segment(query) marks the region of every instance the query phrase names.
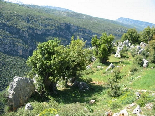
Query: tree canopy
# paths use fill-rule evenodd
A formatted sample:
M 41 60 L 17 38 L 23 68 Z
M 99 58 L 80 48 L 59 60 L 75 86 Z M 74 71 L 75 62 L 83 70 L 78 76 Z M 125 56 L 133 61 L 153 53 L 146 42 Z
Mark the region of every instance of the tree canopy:
M 132 44 L 136 44 L 140 43 L 140 35 L 137 31 L 136 29 L 128 29 L 128 31 L 127 32 L 123 34 L 121 39 L 122 41 L 129 40 Z
M 70 45 L 66 46 L 60 45 L 60 41 L 58 39 L 50 40 L 47 42 L 42 43 L 38 45 L 37 49 L 34 51 L 32 56 L 28 58 L 27 63 L 32 68 L 31 72 L 38 75 L 39 81 L 41 81 L 41 83 L 43 83 L 41 90 L 39 90 L 40 92 L 44 90 L 50 91 L 52 87 L 54 89 L 57 81 L 62 78 L 72 78 L 77 76 L 77 72 L 86 69 L 86 65 L 88 64 L 87 59 L 87 52 L 85 48 L 84 50 L 85 42 L 81 39 L 77 38 L 75 41 L 73 36 Z
M 105 63 L 108 59 L 108 58 L 112 52 L 113 51 L 113 47 L 112 42 L 114 40 L 114 36 L 113 35 L 109 35 L 109 36 L 105 33 L 103 33 L 101 37 L 98 39 L 97 36 L 94 36 L 91 41 L 92 46 L 95 47 L 95 52 L 94 50 L 95 56 L 97 56 L 98 57 L 101 63 Z

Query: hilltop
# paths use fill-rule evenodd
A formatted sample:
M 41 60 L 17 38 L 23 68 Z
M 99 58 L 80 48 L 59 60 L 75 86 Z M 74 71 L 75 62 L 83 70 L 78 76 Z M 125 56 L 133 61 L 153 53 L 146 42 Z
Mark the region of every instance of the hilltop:
M 137 30 L 141 31 L 145 28 L 149 26 L 150 27 L 151 27 L 155 26 L 155 24 L 143 21 L 135 20 L 129 18 L 125 18 L 121 17 L 116 20 L 117 21 L 124 24 L 128 25 L 132 28 L 136 28 Z

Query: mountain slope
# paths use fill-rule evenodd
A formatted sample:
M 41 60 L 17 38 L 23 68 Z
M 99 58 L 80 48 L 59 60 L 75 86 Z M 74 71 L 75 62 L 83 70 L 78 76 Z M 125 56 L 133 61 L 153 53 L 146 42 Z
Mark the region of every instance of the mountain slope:
M 109 34 L 113 34 L 117 39 L 121 37 L 123 33 L 127 31 L 127 28 L 120 26 L 118 22 L 92 17 L 90 16 L 77 13 L 66 10 L 59 10 L 47 7 L 48 6 L 40 7 L 42 6 L 26 5 L 22 5 L 0 1 L 0 46 L 0 52 L 15 56 L 20 56 L 24 58 L 26 58 L 31 55 L 32 55 L 33 50 L 37 47 L 37 43 L 46 41 L 55 37 L 57 37 L 62 40 L 62 42 L 64 45 L 69 43 L 70 41 L 71 36 L 79 36 L 85 40 L 87 40 L 87 45 L 90 45 L 91 39 L 93 35 L 101 35 L 101 33 L 106 32 Z
M 145 28 L 149 26 L 151 26 L 149 27 L 155 26 L 155 24 L 147 22 L 136 20 L 131 19 L 127 18 L 126 18 L 121 17 L 116 20 L 117 21 L 124 24 L 129 25 L 133 28 L 135 28 L 141 31 Z

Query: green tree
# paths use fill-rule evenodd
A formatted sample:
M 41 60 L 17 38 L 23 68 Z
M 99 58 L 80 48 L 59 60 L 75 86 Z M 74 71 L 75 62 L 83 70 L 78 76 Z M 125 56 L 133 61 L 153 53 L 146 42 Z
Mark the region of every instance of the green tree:
M 43 82 L 43 87 L 40 88 L 39 92 L 42 92 L 44 90 L 50 91 L 52 87 L 53 91 L 54 91 L 55 87 L 57 81 L 64 71 L 64 67 L 61 67 L 67 62 L 65 62 L 67 55 L 66 53 L 65 55 L 65 47 L 61 45 L 60 46 L 60 41 L 57 39 L 53 39 L 55 40 L 50 40 L 47 42 L 46 42 L 39 44 L 38 45 L 37 49 L 34 51 L 32 56 L 28 58 L 27 63 L 32 69 L 33 74 L 37 74 L 39 76 L 35 78 L 40 78 L 39 81 L 40 79 L 42 84 Z
M 137 44 L 140 43 L 140 35 L 138 33 L 136 29 L 128 29 L 127 33 L 125 33 L 123 34 L 121 39 L 122 41 L 129 40 L 129 42 L 133 44 Z
M 141 41 L 145 42 L 146 43 L 147 43 L 153 39 L 155 34 L 155 28 L 154 27 L 150 28 L 149 26 L 143 30 L 141 34 Z
M 38 83 L 38 92 L 42 93 L 44 91 L 53 92 L 51 91 L 52 89 L 54 93 L 56 89 L 56 84 L 59 79 L 67 80 L 66 77 L 70 78 L 71 77 L 76 77 L 78 71 L 85 70 L 87 63 L 87 53 L 84 48 L 85 44 L 81 39 L 74 40 L 72 37 L 71 44 L 66 47 L 62 45 L 60 45 L 60 41 L 58 39 L 50 40 L 47 42 L 42 43 L 38 45 L 37 49 L 34 51 L 32 56 L 28 58 L 27 63 L 32 69 L 32 71 L 31 69 L 32 74 L 37 74 L 36 79 Z
M 75 40 L 73 36 L 71 39 L 71 42 L 69 46 L 68 47 L 68 56 L 67 58 L 69 62 L 68 63 L 68 68 L 69 68 L 67 72 L 67 74 L 68 72 L 67 77 L 76 79 L 78 77 L 77 73 L 81 71 L 86 69 L 86 66 L 90 63 L 89 60 L 88 51 L 89 53 L 88 49 L 85 49 L 85 46 L 86 42 L 84 42 L 81 38 L 80 40 L 78 36 L 76 40 Z
M 112 35 L 107 36 L 106 32 L 105 34 L 104 32 L 101 37 L 98 39 L 97 36 L 94 36 L 91 41 L 92 46 L 96 47 L 95 48 L 94 53 L 95 51 L 95 56 L 98 57 L 101 63 L 107 63 L 105 62 L 109 59 L 108 58 L 112 52 L 113 51 L 113 47 L 112 42 L 114 40 L 114 36 Z

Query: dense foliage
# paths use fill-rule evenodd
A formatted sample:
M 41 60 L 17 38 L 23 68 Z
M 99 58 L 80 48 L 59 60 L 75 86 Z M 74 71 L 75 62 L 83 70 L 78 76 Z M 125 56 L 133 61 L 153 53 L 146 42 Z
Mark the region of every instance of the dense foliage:
M 12 80 L 14 76 L 26 76 L 30 69 L 26 64 L 26 60 L 22 58 L 18 57 L 15 57 L 4 54 L 0 52 L 0 83 L 1 81 L 0 86 L 0 91 L 4 90 L 9 84 Z
M 123 35 L 121 39 L 122 41 L 129 40 L 132 44 L 136 44 L 140 43 L 140 36 L 137 31 L 136 29 L 127 29 L 129 30 L 125 33 Z
M 87 51 L 84 49 L 85 43 L 84 41 L 78 38 L 77 40 L 74 40 L 74 38 L 72 38 L 70 45 L 66 46 L 60 45 L 60 41 L 58 39 L 50 40 L 47 42 L 42 43 L 38 45 L 37 49 L 34 51 L 32 56 L 28 58 L 27 63 L 32 68 L 31 75 L 34 76 L 33 74 L 37 74 L 38 76 L 36 77 L 37 81 L 40 77 L 39 82 L 41 81 L 38 92 L 41 93 L 44 91 L 50 91 L 51 93 L 51 90 L 55 91 L 57 81 L 61 79 L 61 78 L 65 80 L 67 78 L 76 78 L 77 76 L 77 72 L 83 70 L 85 70 L 89 62 L 87 60 Z M 42 86 L 41 84 L 42 82 Z
M 149 43 L 149 41 L 153 40 L 155 37 L 155 28 L 154 27 L 150 28 L 149 26 L 142 31 L 143 32 L 138 33 L 136 29 L 128 29 L 128 31 L 127 32 L 123 34 L 121 40 L 123 41 L 128 40 L 131 42 L 129 43 L 135 44 L 139 44 L 141 42 Z
M 109 35 L 109 36 L 105 33 L 103 33 L 101 37 L 98 39 L 97 36 L 94 36 L 92 39 L 91 43 L 94 48 L 95 46 L 94 54 L 95 52 L 95 57 L 96 55 L 99 59 L 101 63 L 106 63 L 108 59 L 108 58 L 111 54 L 113 50 L 112 40 L 113 41 L 114 40 L 114 36 L 113 35 Z

